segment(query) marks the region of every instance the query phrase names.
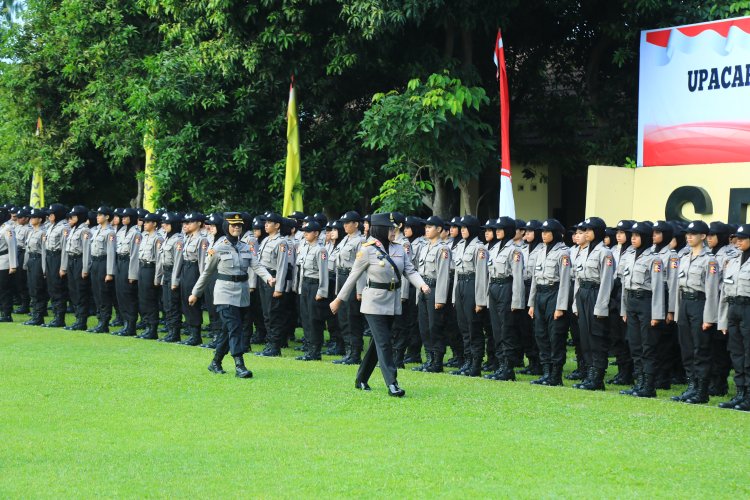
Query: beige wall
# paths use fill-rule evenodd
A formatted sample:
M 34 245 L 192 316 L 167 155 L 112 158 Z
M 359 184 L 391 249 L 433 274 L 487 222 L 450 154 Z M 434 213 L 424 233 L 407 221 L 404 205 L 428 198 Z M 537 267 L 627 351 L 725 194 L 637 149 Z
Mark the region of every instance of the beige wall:
M 610 225 L 614 225 L 619 219 L 654 220 L 664 218 L 667 199 L 676 188 L 683 186 L 695 186 L 703 188 L 711 198 L 713 209 L 712 214 L 700 215 L 696 214 L 691 204 L 684 205 L 682 213 L 687 220 L 699 219 L 727 221 L 729 205 L 729 189 L 734 188 L 750 188 L 750 163 L 727 164 L 651 167 L 634 169 L 593 165 L 589 167 L 586 206 L 586 216 L 600 216 Z
M 526 220 L 533 219 L 544 220 L 549 217 L 549 192 L 548 167 L 535 165 L 531 167 L 537 174 L 537 178 L 530 180 L 523 179 L 522 171 L 524 166 L 521 165 L 513 167 L 513 175 L 514 199 L 517 217 Z

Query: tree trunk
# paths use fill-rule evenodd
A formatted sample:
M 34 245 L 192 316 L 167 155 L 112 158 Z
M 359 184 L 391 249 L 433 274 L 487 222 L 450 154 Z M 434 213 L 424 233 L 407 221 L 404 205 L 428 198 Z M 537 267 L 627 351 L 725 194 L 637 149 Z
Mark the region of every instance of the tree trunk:
M 133 159 L 133 168 L 137 182 L 137 193 L 135 199 L 131 199 L 131 207 L 136 208 L 143 208 L 144 186 L 144 175 L 139 175 L 140 169 L 140 164 L 137 159 Z
M 451 187 L 450 183 L 440 176 L 435 175 L 431 177 L 434 187 L 434 196 L 432 204 L 432 213 L 446 220 L 450 219 Z
M 463 215 L 468 214 L 473 215 L 477 215 L 478 205 L 478 180 L 473 178 L 472 179 L 466 180 L 459 183 L 460 191 L 460 214 Z

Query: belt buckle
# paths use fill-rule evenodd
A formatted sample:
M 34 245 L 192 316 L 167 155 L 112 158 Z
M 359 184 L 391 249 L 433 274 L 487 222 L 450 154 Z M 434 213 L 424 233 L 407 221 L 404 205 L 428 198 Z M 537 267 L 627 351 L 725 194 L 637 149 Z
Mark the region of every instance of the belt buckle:
M 388 290 L 391 291 L 395 291 L 395 282 L 390 282 Z

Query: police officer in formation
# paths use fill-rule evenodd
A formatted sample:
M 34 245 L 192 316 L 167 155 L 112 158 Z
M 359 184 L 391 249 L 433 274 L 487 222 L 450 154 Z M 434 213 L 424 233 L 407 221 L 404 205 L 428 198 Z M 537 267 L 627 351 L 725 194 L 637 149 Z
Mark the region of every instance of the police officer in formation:
M 416 371 L 442 373 L 448 346 L 458 375 L 478 376 L 488 367 L 487 380 L 516 380 L 516 373 L 539 374 L 532 384 L 562 386 L 569 328 L 573 335 L 582 381 L 573 387 L 602 391 L 610 355 L 616 358 L 619 373 L 607 383 L 630 386 L 622 394 L 648 398 L 676 383 L 688 383 L 684 392 L 673 400 L 699 405 L 728 392 L 727 379 L 732 369 L 737 393 L 719 407 L 749 411 L 750 330 L 745 317 L 750 315 L 750 230 L 717 222 L 621 221 L 611 229 L 597 216 L 574 225 L 573 246 L 565 245 L 565 227 L 555 219 L 525 222 L 501 216 L 481 226 L 475 216 L 454 217 L 449 223 L 434 215 L 424 220 L 396 213 L 363 217 L 353 211 L 330 223 L 322 213 L 285 218 L 271 211 L 256 217 L 243 213 L 214 214 L 209 221 L 216 231 L 206 232 L 203 214 L 118 209 L 120 227 L 113 227 L 114 211 L 103 205 L 94 212 L 79 204 L 70 209 L 56 202 L 47 209 L 0 207 L 0 321 L 10 322 L 14 299 L 30 316 L 25 325 L 64 327 L 67 304 L 76 318 L 67 330 L 86 330 L 92 302 L 98 322 L 88 332 L 108 333 L 115 304 L 119 303 L 126 325 L 117 334 L 133 337 L 139 315 L 145 329 L 140 338 L 157 339 L 161 312 L 166 334 L 159 340 L 194 345 L 202 344 L 203 308 L 217 311 L 213 342 L 207 345 L 217 349 L 210 370 L 222 374 L 221 360 L 230 351 L 239 377 L 250 377 L 242 356 L 261 339 L 266 345 L 258 355 L 279 356 L 299 323 L 304 333 L 304 353 L 297 360 L 321 360 L 326 326 L 331 334 L 331 350 L 345 348 L 342 364 L 361 364 L 356 387 L 366 389 L 375 363 L 380 363 L 390 395 L 404 395 L 396 380 L 396 369 L 412 362 Z M 370 350 L 362 363 L 365 329 L 373 334 Z M 414 355 L 415 346 L 425 346 L 426 361 Z M 341 329 L 340 345 L 335 342 L 336 325 Z M 53 321 L 43 323 L 49 306 Z

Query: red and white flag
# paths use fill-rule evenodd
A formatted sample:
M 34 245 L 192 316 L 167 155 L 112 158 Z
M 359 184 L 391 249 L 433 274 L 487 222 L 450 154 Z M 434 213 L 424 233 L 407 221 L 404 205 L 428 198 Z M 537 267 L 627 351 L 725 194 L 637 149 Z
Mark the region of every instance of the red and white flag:
M 503 43 L 500 29 L 498 29 L 497 37 L 494 52 L 494 61 L 497 67 L 497 77 L 499 81 L 500 105 L 500 125 L 501 147 L 500 191 L 499 196 L 499 217 L 506 216 L 515 218 L 515 210 L 513 192 L 511 178 L 511 171 L 509 137 L 509 100 L 508 83 Z

